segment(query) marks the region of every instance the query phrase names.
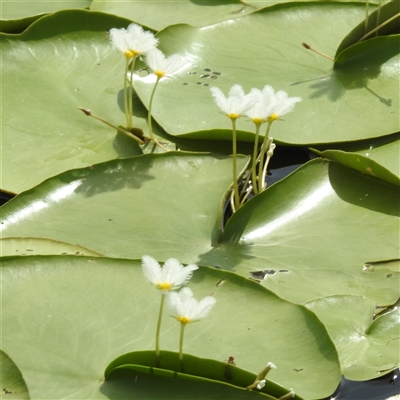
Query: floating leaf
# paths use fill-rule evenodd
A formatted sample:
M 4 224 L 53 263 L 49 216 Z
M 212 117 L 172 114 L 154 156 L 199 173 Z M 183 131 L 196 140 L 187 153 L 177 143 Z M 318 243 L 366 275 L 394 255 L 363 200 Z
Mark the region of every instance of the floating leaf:
M 44 390 L 48 398 L 77 398 L 84 399 L 99 398 L 104 378 L 104 370 L 109 363 L 123 353 L 154 349 L 154 343 L 160 295 L 144 278 L 139 260 L 131 260 L 68 256 L 27 256 L 2 259 L 2 278 L 3 324 L 2 341 L 4 349 L 11 354 L 24 375 L 32 396 L 37 398 Z M 334 391 L 340 380 L 340 369 L 335 348 L 323 325 L 315 315 L 306 308 L 283 300 L 258 284 L 235 274 L 205 267 L 198 269 L 190 282 L 190 287 L 198 298 L 213 294 L 217 300 L 216 306 L 204 320 L 188 326 L 185 333 L 184 353 L 224 362 L 233 356 L 238 367 L 256 373 L 262 370 L 268 361 L 272 361 L 279 367 L 268 375 L 268 379 L 285 387 L 292 387 L 299 396 L 312 400 L 329 395 Z M 161 341 L 162 350 L 178 351 L 179 323 L 166 315 L 163 319 Z M 224 286 L 215 286 L 222 278 L 226 279 Z
M 371 39 L 378 36 L 383 36 L 396 34 L 400 33 L 399 23 L 400 17 L 400 3 L 396 0 L 392 0 L 380 6 L 373 12 L 369 15 L 367 21 L 365 19 L 352 30 L 342 41 L 337 50 L 335 58 L 337 58 L 340 53 L 349 47 L 362 41 Z
M 91 4 L 92 0 L 73 0 L 65 1 L 61 0 L 51 1 L 41 1 L 27 2 L 24 0 L 14 0 L 12 1 L 8 1 L 2 2 L 1 23 L 1 32 L 18 33 L 22 31 L 38 19 L 47 14 L 66 9 L 76 9 L 87 8 Z
M 308 308 L 315 312 L 327 328 L 338 349 L 342 372 L 347 379 L 354 380 L 368 380 L 384 375 L 399 367 L 398 350 L 399 346 L 400 312 L 399 308 L 385 314 L 373 320 L 374 312 L 374 304 L 368 299 L 360 296 L 336 295 L 314 300 L 305 304 Z M 358 310 L 355 314 L 353 310 Z
M 30 400 L 29 392 L 21 372 L 13 361 L 4 351 L 0 350 L 0 361 L 1 383 L 1 393 L 0 397 L 3 399 L 18 400 Z
M 178 353 L 163 351 L 160 354 L 161 367 L 155 368 L 155 351 L 139 351 L 125 354 L 118 357 L 109 364 L 105 371 L 105 375 L 106 381 L 123 370 L 144 371 L 150 374 L 162 375 L 172 377 L 187 379 L 203 379 L 205 382 L 209 380 L 230 385 L 238 389 L 245 390 L 251 384 L 256 381 L 257 375 L 236 367 L 233 359 L 229 364 L 228 359 L 224 362 L 196 357 L 186 354 L 184 356 L 185 373 L 180 372 L 181 368 Z M 273 396 L 268 398 L 274 399 L 283 396 L 290 391 L 268 380 L 261 392 Z M 300 400 L 297 395 L 293 398 Z

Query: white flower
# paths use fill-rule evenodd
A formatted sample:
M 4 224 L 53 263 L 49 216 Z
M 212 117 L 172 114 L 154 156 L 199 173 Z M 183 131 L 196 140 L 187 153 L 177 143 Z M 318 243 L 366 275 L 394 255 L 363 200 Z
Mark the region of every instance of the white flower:
M 112 28 L 109 33 L 110 33 L 110 39 L 114 47 L 123 52 L 125 57 L 129 58 L 138 56 L 146 53 L 157 46 L 158 41 L 151 32 L 144 31 L 142 27 L 133 23 L 128 26 L 127 30 L 123 28 L 122 29 Z
M 167 298 L 168 306 L 173 317 L 174 317 L 180 322 L 185 325 L 192 322 L 195 322 L 205 317 L 217 301 L 214 297 L 210 296 L 203 298 L 200 302 L 193 298 L 193 293 L 189 288 L 185 287 L 178 292 L 173 292 L 169 293 Z
M 257 389 L 261 390 L 265 385 L 266 381 L 265 379 L 261 380 L 257 385 Z
M 288 97 L 288 94 L 284 91 L 278 91 L 276 94 L 270 85 L 266 85 L 263 90 L 253 89 L 251 92 L 257 99 L 252 108 L 251 107 L 245 114 L 255 123 L 260 124 L 268 120 L 273 121 L 290 112 L 294 109 L 295 103 L 302 101 L 301 97 Z
M 246 111 L 246 116 L 250 117 L 254 123 L 259 124 L 265 122 L 267 118 L 271 116 L 276 106 L 275 103 L 275 94 L 273 89 L 270 85 L 266 85 L 262 91 L 253 88 L 251 92 L 257 99 L 254 104 L 253 107 Z
M 218 106 L 229 118 L 234 119 L 238 118 L 254 105 L 258 98 L 258 95 L 253 91 L 246 95 L 245 94 L 243 88 L 238 83 L 231 88 L 227 98 L 219 88 L 215 87 L 210 88 L 215 101 Z
M 164 292 L 176 289 L 188 282 L 192 276 L 194 271 L 198 269 L 198 265 L 191 264 L 185 267 L 180 264 L 178 260 L 173 258 L 166 260 L 163 267 L 161 268 L 158 262 L 151 256 L 146 255 L 142 257 L 142 269 L 146 279 L 160 290 Z
M 278 91 L 275 95 L 274 104 L 275 102 L 274 111 L 269 117 L 270 120 L 273 121 L 290 112 L 293 110 L 296 103 L 302 101 L 302 98 L 298 97 L 288 97 L 288 94 L 284 91 Z
M 186 62 L 184 58 L 179 54 L 173 54 L 166 58 L 164 54 L 158 49 L 154 48 L 146 54 L 146 62 L 153 71 L 155 75 L 159 78 L 176 73 L 178 70 L 184 66 Z

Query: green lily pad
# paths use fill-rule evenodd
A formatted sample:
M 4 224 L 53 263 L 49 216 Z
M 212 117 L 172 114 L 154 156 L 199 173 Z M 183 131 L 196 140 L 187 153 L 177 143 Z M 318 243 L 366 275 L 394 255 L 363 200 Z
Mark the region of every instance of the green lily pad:
M 85 248 L 81 246 L 73 245 L 67 243 L 41 238 L 23 238 L 19 237 L 15 238 L 9 237 L 11 238 L 4 238 L 0 239 L 0 256 L 24 255 L 57 254 L 85 255 L 88 256 L 102 256 L 101 254 Z
M 112 14 L 131 19 L 158 31 L 163 29 L 170 25 L 185 23 L 195 26 L 202 26 L 226 20 L 241 17 L 257 10 L 269 4 L 267 1 L 253 2 L 253 5 L 248 2 L 244 3 L 238 0 L 205 1 L 203 0 L 197 1 L 181 0 L 173 2 L 167 0 L 163 0 L 155 2 L 150 1 L 146 2 L 135 0 L 129 2 L 93 0 L 90 9 L 96 11 Z
M 13 361 L 4 351 L 0 350 L 0 361 L 1 383 L 1 393 L 0 397 L 3 399 L 18 400 L 30 400 L 29 392 L 21 372 Z
M 179 137 L 209 140 L 230 140 L 230 121 L 222 114 L 214 103 L 209 88 L 218 85 L 226 94 L 233 84 L 241 84 L 246 91 L 269 84 L 277 90 L 286 90 L 290 96 L 299 96 L 303 98 L 292 113 L 284 117 L 285 121 L 273 125 L 271 135 L 279 142 L 290 144 L 311 144 L 353 141 L 382 136 L 399 130 L 399 66 L 396 55 L 387 60 L 371 57 L 361 70 L 333 69 L 332 62 L 301 47 L 302 40 L 327 54 L 334 54 L 340 40 L 365 14 L 365 6 L 361 4 L 335 3 L 293 3 L 264 9 L 244 17 L 202 28 L 195 28 L 185 25 L 170 26 L 159 33 L 160 46 L 167 54 L 176 53 L 184 54 L 191 65 L 172 78 L 160 82 L 155 98 L 154 117 L 169 134 Z M 153 76 L 144 74 L 135 78 L 135 87 L 143 103 L 147 106 L 154 81 Z M 238 121 L 238 139 L 244 141 L 253 141 L 254 124 L 244 118 Z M 318 37 L 310 36 L 310 25 L 318 33 Z M 391 42 L 392 53 L 398 50 L 396 43 Z M 335 24 L 326 24 L 326 20 L 335 20 Z M 186 104 L 182 113 L 182 98 Z
M 332 159 L 359 171 L 361 173 L 373 176 L 395 185 L 399 185 L 400 173 L 398 160 L 398 156 L 400 149 L 400 134 L 390 135 L 390 136 L 367 141 L 350 144 L 338 144 L 334 149 L 327 147 L 323 147 L 315 151 L 320 156 Z
M 18 193 L 39 183 L 49 177 L 69 169 L 86 166 L 107 160 L 141 154 L 141 150 L 136 142 L 93 119 L 86 117 L 77 107 L 84 107 L 118 126 L 125 121 L 123 110 L 121 92 L 123 81 L 124 61 L 122 56 L 112 49 L 106 31 L 112 27 L 127 26 L 130 22 L 116 17 L 83 11 L 65 11 L 44 17 L 21 35 L 1 35 L 3 58 L 8 60 L 2 69 L 3 79 L 2 88 L 4 94 L 2 128 L 3 165 L 7 165 L 2 174 L 2 188 L 8 191 Z M 136 99 L 134 125 L 142 129 L 146 126 L 147 113 Z
M 103 398 L 99 393 L 104 382 L 103 373 L 108 364 L 117 357 L 127 352 L 153 350 L 161 294 L 143 278 L 140 261 L 102 258 L 67 256 L 27 256 L 2 258 L 3 342 L 4 350 L 11 354 L 24 376 L 33 398 L 63 398 L 67 397 L 91 399 Z M 213 293 L 218 302 L 204 320 L 186 326 L 184 352 L 199 357 L 223 361 L 233 356 L 238 367 L 257 374 L 269 360 L 279 367 L 268 375 L 268 379 L 285 387 L 292 387 L 298 395 L 311 400 L 329 395 L 334 391 L 340 380 L 340 370 L 336 350 L 324 326 L 314 314 L 306 308 L 283 300 L 258 284 L 236 274 L 211 268 L 204 267 L 195 272 L 189 285 L 197 299 Z M 164 315 L 160 340 L 162 350 L 177 351 L 180 328 L 177 320 Z M 221 286 L 216 286 L 224 277 L 226 282 Z
M 399 23 L 400 17 L 400 3 L 397 1 L 390 1 L 384 4 L 369 15 L 367 22 L 364 20 L 353 29 L 343 40 L 337 50 L 335 58 L 344 50 L 349 47 L 362 41 L 371 39 L 378 36 L 382 36 L 396 34 L 400 33 Z M 379 26 L 382 26 L 377 30 L 375 29 Z
M 67 1 L 63 0 L 39 1 L 30 2 L 25 0 L 14 0 L 12 1 L 6 1 L 2 2 L 1 17 L 0 26 L 1 24 L 1 32 L 14 33 L 18 33 L 22 31 L 35 21 L 47 14 L 66 9 L 77 9 L 88 8 L 91 3 L 91 0 L 77 0 Z
M 322 157 L 337 161 L 364 174 L 383 180 L 390 183 L 394 185 L 400 186 L 400 177 L 396 175 L 369 157 L 362 155 L 358 153 L 352 153 L 346 152 L 339 150 L 327 150 L 322 152 L 316 151 L 316 153 Z
M 108 256 L 117 257 L 140 258 L 147 253 L 159 260 L 170 258 L 172 254 L 182 262 L 214 266 L 256 279 L 282 297 L 298 303 L 337 293 L 362 295 L 372 299 L 381 305 L 393 304 L 399 296 L 398 272 L 388 279 L 385 269 L 380 269 L 371 274 L 362 270 L 366 261 L 397 258 L 399 253 L 398 230 L 400 193 L 397 187 L 364 175 L 339 164 L 318 159 L 307 164 L 285 179 L 249 201 L 235 213 L 221 234 L 221 210 L 225 193 L 231 183 L 231 159 L 224 156 L 187 154 L 180 152 L 161 155 L 146 155 L 130 159 L 112 161 L 89 168 L 64 173 L 47 181 L 30 191 L 21 194 L 3 206 L 2 237 L 39 237 L 77 244 Z M 246 158 L 240 158 L 239 171 L 246 165 Z M 267 271 L 260 280 L 258 271 Z M 85 230 L 78 228 L 82 220 L 85 225 Z
M 105 371 L 105 377 L 106 381 L 127 370 L 138 371 L 144 371 L 150 374 L 185 379 L 197 380 L 206 382 L 211 381 L 225 384 L 243 391 L 257 380 L 257 374 L 251 373 L 237 367 L 232 359 L 231 363 L 213 360 L 201 358 L 186 354 L 183 355 L 185 373 L 181 373 L 181 367 L 178 353 L 164 351 L 160 352 L 160 366 L 156 367 L 154 351 L 140 351 L 125 354 L 118 357 L 109 364 Z M 268 394 L 268 398 L 272 400 L 285 395 L 290 391 L 266 379 L 265 385 L 258 393 Z M 294 396 L 293 400 L 301 400 L 298 396 Z
M 237 400 L 260 399 L 266 399 L 275 400 L 275 398 L 266 395 L 262 395 L 257 391 L 251 392 L 214 381 L 208 380 L 201 378 L 179 374 L 171 375 L 162 370 L 152 369 L 149 374 L 149 368 L 130 365 L 120 369 L 116 369 L 111 378 L 105 382 L 100 389 L 101 393 L 107 396 L 114 396 L 119 399 L 154 399 L 161 398 L 167 400 L 194 400 L 213 399 L 217 400 L 231 398 Z
M 322 298 L 306 303 L 307 307 L 316 313 L 327 328 L 330 335 L 335 343 L 338 350 L 342 372 L 347 379 L 354 380 L 368 380 L 385 374 L 399 367 L 399 360 L 398 353 L 399 345 L 400 309 L 393 310 L 373 320 L 374 312 L 374 304 L 368 299 L 360 296 L 337 295 Z M 359 310 L 356 314 L 349 310 Z

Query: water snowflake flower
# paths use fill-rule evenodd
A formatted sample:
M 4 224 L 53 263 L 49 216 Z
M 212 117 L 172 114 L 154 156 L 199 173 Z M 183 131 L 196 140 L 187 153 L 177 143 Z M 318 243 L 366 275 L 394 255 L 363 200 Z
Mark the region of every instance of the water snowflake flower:
M 142 27 L 133 23 L 129 25 L 127 29 L 121 28 L 123 29 L 112 28 L 109 33 L 111 42 L 115 48 L 123 52 L 126 58 L 130 58 L 139 56 L 145 54 L 156 47 L 158 43 L 158 41 L 151 32 L 144 31 Z
M 245 94 L 243 89 L 241 85 L 237 84 L 231 88 L 227 97 L 223 93 L 219 88 L 215 87 L 211 87 L 210 89 L 217 105 L 230 119 L 235 120 L 242 115 L 253 106 L 258 99 L 258 96 L 255 91 L 251 91 L 249 94 Z
M 271 121 L 277 120 L 282 116 L 290 112 L 294 109 L 296 103 L 302 101 L 302 97 L 288 97 L 288 94 L 284 91 L 278 91 L 274 97 L 274 109 L 272 114 L 267 118 Z
M 172 292 L 168 294 L 167 303 L 172 316 L 176 318 L 182 325 L 186 325 L 189 323 L 198 321 L 208 315 L 209 312 L 216 302 L 215 298 L 211 296 L 208 296 L 199 301 L 193 298 L 192 290 L 186 287 L 177 292 Z
M 271 85 L 267 85 L 261 90 L 253 88 L 251 92 L 256 99 L 252 107 L 246 111 L 246 115 L 256 124 L 261 124 L 266 121 L 268 117 L 270 117 L 274 111 L 276 107 L 275 100 L 275 95 L 274 90 Z
M 250 92 L 256 99 L 254 106 L 247 110 L 246 114 L 254 123 L 259 124 L 268 121 L 273 121 L 293 110 L 296 103 L 302 100 L 300 97 L 288 97 L 288 94 L 284 91 L 278 91 L 276 94 L 271 85 L 266 85 L 262 90 L 254 89 Z
M 151 256 L 146 255 L 142 257 L 142 268 L 145 278 L 158 289 L 165 293 L 166 292 L 177 289 L 183 285 L 187 284 L 191 278 L 194 271 L 198 269 L 198 265 L 192 264 L 183 267 L 177 259 L 173 258 L 166 260 L 163 267 Z
M 166 57 L 159 49 L 155 48 L 147 53 L 146 58 L 146 62 L 157 77 L 158 78 L 162 78 L 162 77 L 175 74 L 178 70 L 182 68 L 186 63 L 185 59 L 179 54 L 173 54 L 168 57 Z

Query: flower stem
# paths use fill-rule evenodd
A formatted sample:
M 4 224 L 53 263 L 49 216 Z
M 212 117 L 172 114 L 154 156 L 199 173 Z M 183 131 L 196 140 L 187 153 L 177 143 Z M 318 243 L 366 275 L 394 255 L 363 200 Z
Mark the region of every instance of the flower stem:
M 179 357 L 181 368 L 181 372 L 185 373 L 183 358 L 183 346 L 184 330 L 186 326 L 186 324 L 181 322 L 180 338 L 179 343 Z
M 128 102 L 127 82 L 127 78 L 129 63 L 129 58 L 126 58 L 125 70 L 124 77 L 124 89 L 123 93 L 124 101 L 124 110 L 126 118 L 126 125 L 128 128 L 128 129 L 132 128 L 129 126 L 130 121 L 129 117 Z
M 240 206 L 239 195 L 237 177 L 237 153 L 236 132 L 236 120 L 235 118 L 231 118 L 232 124 L 232 144 L 233 166 L 233 178 L 234 198 L 235 210 L 237 211 L 238 210 Z
M 159 314 L 156 332 L 155 352 L 156 354 L 156 367 L 160 367 L 160 333 L 162 318 L 163 311 L 165 300 L 165 296 L 163 293 L 161 296 L 161 300 Z
M 258 186 L 258 190 L 260 193 L 263 189 L 264 183 L 263 185 L 262 178 L 264 166 L 264 157 L 266 152 L 268 151 L 271 140 L 269 136 L 270 129 L 273 121 L 268 121 L 267 129 L 261 149 L 259 159 L 259 167 Z
M 267 155 L 265 163 L 263 169 L 261 181 L 262 183 L 262 189 L 263 191 L 266 187 L 266 178 L 267 168 L 270 160 L 273 154 L 273 146 L 272 148 L 273 143 L 273 139 L 271 138 L 269 138 L 269 143 L 267 151 Z
M 137 57 L 135 56 L 134 56 L 131 62 L 129 70 L 130 74 L 130 84 L 128 92 L 128 111 L 127 118 L 128 124 L 128 129 L 129 131 L 132 127 L 133 104 L 133 75 L 135 62 Z M 124 78 L 127 79 L 127 77 Z
M 256 127 L 255 138 L 253 153 L 252 165 L 251 169 L 252 181 L 253 190 L 255 195 L 259 194 L 258 193 L 257 184 L 256 163 L 257 165 L 257 152 L 258 148 L 259 132 L 261 124 L 262 123 L 255 123 Z
M 152 115 L 151 113 L 153 100 L 156 89 L 159 82 L 161 78 L 158 76 L 157 75 L 157 79 L 153 88 L 150 98 L 148 112 L 148 126 L 150 139 L 154 141 L 154 137 L 152 129 Z

